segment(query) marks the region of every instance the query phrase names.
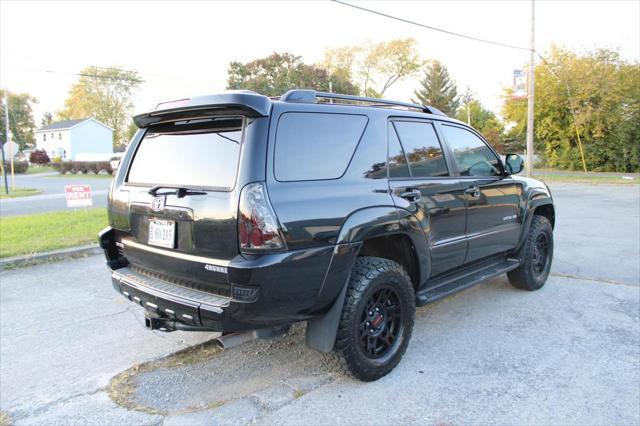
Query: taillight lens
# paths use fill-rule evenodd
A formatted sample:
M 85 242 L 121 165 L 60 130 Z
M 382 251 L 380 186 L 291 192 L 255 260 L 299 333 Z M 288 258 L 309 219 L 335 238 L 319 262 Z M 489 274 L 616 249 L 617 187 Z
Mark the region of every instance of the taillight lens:
M 253 183 L 245 186 L 242 190 L 240 197 L 238 221 L 239 229 L 239 242 L 241 251 L 253 252 L 263 250 L 279 250 L 285 248 L 285 244 L 282 236 L 280 233 L 278 223 L 274 212 L 270 204 L 267 196 L 266 189 L 263 183 Z

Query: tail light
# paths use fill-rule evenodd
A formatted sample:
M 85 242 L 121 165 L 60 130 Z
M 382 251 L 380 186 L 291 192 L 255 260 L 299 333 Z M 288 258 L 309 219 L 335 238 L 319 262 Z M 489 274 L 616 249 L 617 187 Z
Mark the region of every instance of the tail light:
M 276 216 L 268 200 L 266 189 L 263 183 L 253 183 L 245 186 L 242 190 L 240 197 L 238 221 L 238 226 L 240 250 L 248 253 L 259 251 L 280 250 L 285 248 L 284 240 L 280 232 Z

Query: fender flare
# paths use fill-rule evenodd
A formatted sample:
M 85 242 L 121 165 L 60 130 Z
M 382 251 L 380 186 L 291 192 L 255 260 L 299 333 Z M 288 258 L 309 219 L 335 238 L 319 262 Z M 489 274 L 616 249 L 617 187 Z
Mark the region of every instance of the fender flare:
M 521 235 L 515 250 L 516 254 L 520 250 L 526 239 L 533 219 L 535 210 L 539 207 L 545 205 L 549 205 L 553 208 L 555 217 L 555 207 L 550 192 L 541 188 L 536 188 L 529 191 L 526 203 L 523 209 L 523 226 Z
M 428 255 L 426 238 L 418 221 L 409 211 L 400 211 L 394 206 L 380 206 L 358 210 L 349 215 L 340 229 L 333 257 L 319 295 L 319 302 L 327 301 L 330 307 L 324 314 L 308 319 L 305 338 L 308 346 L 321 352 L 329 352 L 333 349 L 352 268 L 363 242 L 367 239 L 389 235 L 403 234 L 408 236 L 416 248 L 418 255 L 418 264 L 422 283 L 424 273 L 428 274 L 430 263 Z M 349 253 L 348 258 L 340 257 L 340 252 Z M 334 263 L 341 266 L 334 268 Z

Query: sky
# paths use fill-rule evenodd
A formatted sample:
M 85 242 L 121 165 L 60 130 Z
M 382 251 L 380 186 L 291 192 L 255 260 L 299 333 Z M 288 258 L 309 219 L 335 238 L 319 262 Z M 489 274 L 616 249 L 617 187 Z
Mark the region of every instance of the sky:
M 483 44 L 424 29 L 371 14 L 329 1 L 180 1 L 97 1 L 41 2 L 0 0 L 0 85 L 13 92 L 28 92 L 39 100 L 33 112 L 38 123 L 44 111 L 54 112 L 62 108 L 70 87 L 79 77 L 72 75 L 88 65 L 118 66 L 139 71 L 146 81 L 137 91 L 134 101 L 134 112 L 142 112 L 153 108 L 158 102 L 218 92 L 225 89 L 229 61 L 247 61 L 276 52 L 289 52 L 302 56 L 307 64 L 320 61 L 326 48 L 399 38 L 415 37 L 421 59 L 438 59 L 447 66 L 461 93 L 468 87 L 484 105 L 499 113 L 503 89 L 512 83 L 513 70 L 522 68 L 528 62 L 528 52 Z M 544 53 L 554 44 L 580 51 L 601 47 L 618 49 L 625 60 L 640 61 L 640 1 L 610 1 L 536 1 L 536 49 Z M 529 0 L 507 1 L 478 1 L 362 1 L 357 5 L 460 33 L 520 46 L 529 46 Z M 394 85 L 385 96 L 390 99 L 409 100 L 420 79 L 419 75 Z

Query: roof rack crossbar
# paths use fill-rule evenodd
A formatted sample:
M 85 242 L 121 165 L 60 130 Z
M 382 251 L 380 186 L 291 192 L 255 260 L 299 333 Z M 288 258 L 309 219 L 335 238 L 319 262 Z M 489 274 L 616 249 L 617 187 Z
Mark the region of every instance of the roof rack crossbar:
M 417 104 L 390 100 L 377 98 L 349 95 L 325 92 L 318 92 L 313 90 L 303 89 L 293 89 L 281 96 L 280 100 L 284 102 L 314 103 L 316 98 L 345 100 L 372 104 L 377 106 L 384 105 L 398 106 L 406 108 L 415 109 L 429 114 L 446 115 L 435 108 Z

